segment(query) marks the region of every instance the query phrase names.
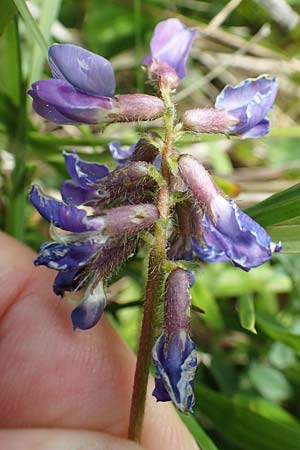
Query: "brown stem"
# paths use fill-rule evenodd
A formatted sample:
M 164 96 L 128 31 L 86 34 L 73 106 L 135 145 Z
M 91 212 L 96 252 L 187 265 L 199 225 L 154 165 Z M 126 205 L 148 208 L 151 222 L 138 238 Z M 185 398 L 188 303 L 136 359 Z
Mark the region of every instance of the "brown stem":
M 156 327 L 160 320 L 160 307 L 163 297 L 166 268 L 167 227 L 170 209 L 169 186 L 169 171 L 167 162 L 167 158 L 171 155 L 174 142 L 174 131 L 173 127 L 174 113 L 174 108 L 171 102 L 168 93 L 162 92 L 166 109 L 164 117 L 165 121 L 165 144 L 162 153 L 162 175 L 165 182 L 161 187 L 158 196 L 157 206 L 159 211 L 160 217 L 156 225 L 153 243 L 149 256 L 148 269 L 148 276 L 145 295 L 144 313 L 137 359 L 133 391 L 128 434 L 129 439 L 139 442 L 141 437 L 145 406 L 148 378 L 150 369 L 152 349 L 156 336 Z

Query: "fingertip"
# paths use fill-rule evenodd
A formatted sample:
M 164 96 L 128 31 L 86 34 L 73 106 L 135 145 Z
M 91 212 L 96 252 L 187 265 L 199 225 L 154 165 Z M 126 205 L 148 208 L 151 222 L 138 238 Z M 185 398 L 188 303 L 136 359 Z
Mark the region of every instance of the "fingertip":
M 98 432 L 91 431 L 52 429 L 13 429 L 11 430 L 0 430 L 0 436 L 1 448 L 8 450 L 70 450 L 131 450 L 145 450 L 139 445 L 133 442 Z

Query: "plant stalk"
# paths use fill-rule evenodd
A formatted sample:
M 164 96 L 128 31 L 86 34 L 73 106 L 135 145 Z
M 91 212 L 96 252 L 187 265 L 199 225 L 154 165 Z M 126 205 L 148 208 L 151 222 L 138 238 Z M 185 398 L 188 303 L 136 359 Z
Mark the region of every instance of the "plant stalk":
M 160 214 L 160 219 L 156 225 L 153 241 L 149 256 L 148 269 L 148 275 L 145 294 L 144 311 L 142 326 L 137 359 L 132 399 L 129 425 L 128 438 L 140 443 L 143 423 L 147 389 L 151 360 L 152 349 L 156 338 L 156 329 L 160 319 L 160 307 L 163 301 L 163 297 L 166 269 L 167 230 L 170 210 L 169 181 L 169 172 L 167 158 L 171 155 L 175 139 L 174 136 L 174 107 L 171 102 L 169 93 L 162 91 L 162 97 L 165 103 L 166 108 L 164 116 L 165 128 L 165 141 L 162 153 L 162 175 L 164 179 L 164 184 L 162 185 L 158 194 L 157 206 Z

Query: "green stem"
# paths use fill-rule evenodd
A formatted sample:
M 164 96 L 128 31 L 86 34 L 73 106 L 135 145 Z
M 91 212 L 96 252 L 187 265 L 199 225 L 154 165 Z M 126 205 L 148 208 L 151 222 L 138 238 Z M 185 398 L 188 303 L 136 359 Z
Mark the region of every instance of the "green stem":
M 129 439 L 140 442 L 144 415 L 147 387 L 151 361 L 151 355 L 156 336 L 156 328 L 160 320 L 160 307 L 163 301 L 163 297 L 166 268 L 167 231 L 170 208 L 169 187 L 169 172 L 167 163 L 167 159 L 172 152 L 174 141 L 174 108 L 170 100 L 169 95 L 162 90 L 162 94 L 166 108 L 164 117 L 165 121 L 165 142 L 162 154 L 162 175 L 165 181 L 159 191 L 157 204 L 160 215 L 160 219 L 156 226 L 152 247 L 149 254 L 148 275 L 145 296 L 143 320 L 136 367 L 132 399 L 128 435 Z

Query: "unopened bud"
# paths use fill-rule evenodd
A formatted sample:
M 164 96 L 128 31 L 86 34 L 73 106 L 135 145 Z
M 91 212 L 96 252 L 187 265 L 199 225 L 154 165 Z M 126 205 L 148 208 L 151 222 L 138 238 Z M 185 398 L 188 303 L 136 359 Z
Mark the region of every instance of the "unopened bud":
M 230 127 L 238 121 L 233 119 L 227 111 L 210 108 L 206 108 L 202 109 L 198 108 L 198 109 L 189 110 L 184 112 L 181 119 L 184 126 L 188 129 L 194 131 L 198 133 L 218 133 L 225 134 L 230 131 Z
M 196 159 L 189 155 L 182 155 L 179 159 L 178 163 L 181 175 L 183 179 L 189 187 L 194 196 L 197 200 L 200 206 L 204 204 L 206 206 L 210 205 L 212 199 L 216 197 L 219 193 L 219 191 L 208 172 L 200 162 Z
M 114 208 L 103 212 L 104 216 L 103 232 L 109 234 L 110 237 L 118 236 L 129 233 L 136 233 L 151 227 L 159 218 L 159 212 L 155 205 L 149 204 L 141 204 L 137 205 L 131 205 Z
M 148 67 L 149 78 L 153 80 L 158 81 L 161 87 L 166 89 L 175 90 L 178 86 L 180 81 L 176 70 L 167 63 L 159 60 L 155 58 L 153 58 L 152 63 Z
M 126 95 L 120 95 L 115 97 L 115 100 L 118 104 L 116 116 L 115 120 L 116 122 L 125 121 L 125 122 L 144 121 L 152 120 L 162 116 L 165 108 L 162 100 L 156 96 L 152 96 L 144 94 L 130 94 Z
M 191 298 L 189 293 L 190 283 L 190 275 L 188 271 L 179 268 L 170 273 L 167 282 L 166 298 L 165 311 L 164 326 L 165 332 L 169 335 L 181 329 L 189 331 L 190 325 L 190 304 Z

